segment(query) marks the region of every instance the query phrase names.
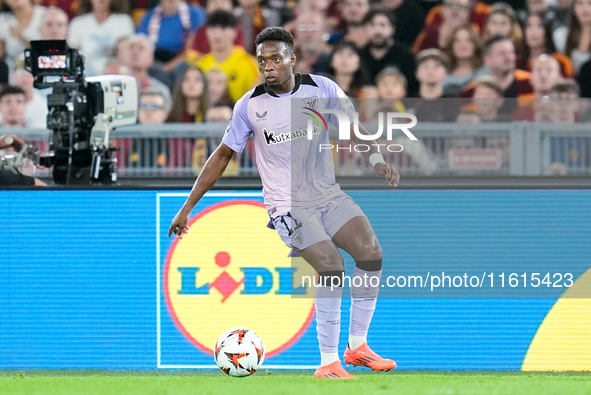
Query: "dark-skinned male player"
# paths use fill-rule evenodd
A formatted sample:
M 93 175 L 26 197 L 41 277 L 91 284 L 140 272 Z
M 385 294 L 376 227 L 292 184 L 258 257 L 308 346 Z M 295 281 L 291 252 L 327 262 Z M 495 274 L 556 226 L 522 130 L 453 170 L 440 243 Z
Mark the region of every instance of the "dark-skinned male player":
M 367 333 L 375 308 L 382 268 L 382 251 L 370 222 L 356 203 L 335 182 L 332 150 L 319 150 L 320 145 L 329 143 L 328 130 L 315 129 L 311 141 L 303 131 L 307 130 L 307 120 L 291 109 L 309 107 L 311 98 L 319 98 L 329 109 L 341 111 L 353 119 L 353 106 L 339 87 L 333 81 L 321 76 L 293 73 L 296 58 L 291 34 L 283 28 L 271 27 L 263 30 L 255 40 L 259 68 L 265 82 L 245 94 L 235 105 L 233 116 L 219 146 L 206 163 L 195 183 L 188 198 L 171 223 L 168 236 L 175 234 L 180 238 L 188 232 L 188 224 L 192 209 L 221 176 L 235 152 L 242 152 L 248 138 L 252 135 L 254 139 L 257 166 L 263 185 L 264 202 L 273 224 L 285 244 L 300 254 L 318 272 L 319 282 L 315 295 L 317 330 L 322 363 L 315 373 L 316 378 L 354 379 L 343 367 L 338 354 L 341 315 L 342 283 L 338 281 L 344 277 L 344 261 L 339 248 L 350 254 L 356 263 L 353 275 L 366 279 L 359 287 L 351 283 L 351 314 L 348 343 L 344 356 L 345 363 L 372 368 L 377 371 L 386 371 L 395 368 L 396 362 L 380 357 L 367 346 Z M 385 162 L 376 145 L 376 150 L 364 153 L 378 175 L 384 176 L 390 186 L 397 187 L 400 175 L 393 166 Z M 370 145 L 376 142 L 359 139 L 351 132 L 353 141 Z M 331 115 L 327 118 L 337 126 L 337 118 Z M 369 133 L 360 125 L 362 134 Z

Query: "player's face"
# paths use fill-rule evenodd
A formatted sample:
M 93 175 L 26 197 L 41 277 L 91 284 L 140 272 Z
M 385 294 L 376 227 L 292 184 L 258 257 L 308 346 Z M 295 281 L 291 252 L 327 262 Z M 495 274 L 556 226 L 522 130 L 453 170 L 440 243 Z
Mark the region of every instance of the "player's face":
M 272 41 L 268 41 L 262 43 L 257 46 L 257 60 L 259 69 L 266 83 L 275 91 L 279 93 L 283 93 L 290 90 L 288 88 L 293 76 L 293 67 L 295 64 L 295 55 L 290 50 L 288 45 L 284 42 Z

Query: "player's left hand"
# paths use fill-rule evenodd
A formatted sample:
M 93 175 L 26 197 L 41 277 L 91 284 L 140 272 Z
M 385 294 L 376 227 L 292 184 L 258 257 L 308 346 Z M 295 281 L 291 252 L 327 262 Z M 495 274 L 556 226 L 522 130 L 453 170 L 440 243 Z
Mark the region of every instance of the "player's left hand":
M 393 165 L 385 163 L 377 163 L 374 168 L 377 174 L 385 177 L 387 181 L 390 186 L 397 187 L 400 179 L 400 175 Z

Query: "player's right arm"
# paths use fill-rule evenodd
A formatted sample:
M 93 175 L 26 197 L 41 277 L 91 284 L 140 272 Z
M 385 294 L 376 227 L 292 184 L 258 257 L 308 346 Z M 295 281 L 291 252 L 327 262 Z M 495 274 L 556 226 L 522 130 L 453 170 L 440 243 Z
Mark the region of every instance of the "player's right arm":
M 234 151 L 222 142 L 208 159 L 194 184 L 189 196 L 179 211 L 173 219 L 168 232 L 168 238 L 174 233 L 182 239 L 184 234 L 188 233 L 188 224 L 191 212 L 195 206 L 207 191 L 213 187 L 213 186 L 222 175 L 228 164 L 234 155 Z
M 168 238 L 174 233 L 181 239 L 188 231 L 188 224 L 190 217 L 191 211 L 207 191 L 212 188 L 217 181 L 222 175 L 235 152 L 242 152 L 246 144 L 246 142 L 253 129 L 248 119 L 247 112 L 247 105 L 250 97 L 250 93 L 246 93 L 235 105 L 232 117 L 227 128 L 221 143 L 206 162 L 202 170 L 194 184 L 189 196 L 181 208 L 172 221 L 169 229 Z

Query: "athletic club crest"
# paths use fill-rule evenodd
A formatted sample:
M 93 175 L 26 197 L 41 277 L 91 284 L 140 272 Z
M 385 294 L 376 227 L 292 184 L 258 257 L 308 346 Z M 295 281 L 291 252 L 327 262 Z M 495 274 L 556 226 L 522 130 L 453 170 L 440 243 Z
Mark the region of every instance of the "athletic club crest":
M 308 98 L 304 98 L 303 100 L 306 106 L 306 107 L 317 110 L 318 108 L 318 102 L 319 100 L 317 96 L 315 96 Z

